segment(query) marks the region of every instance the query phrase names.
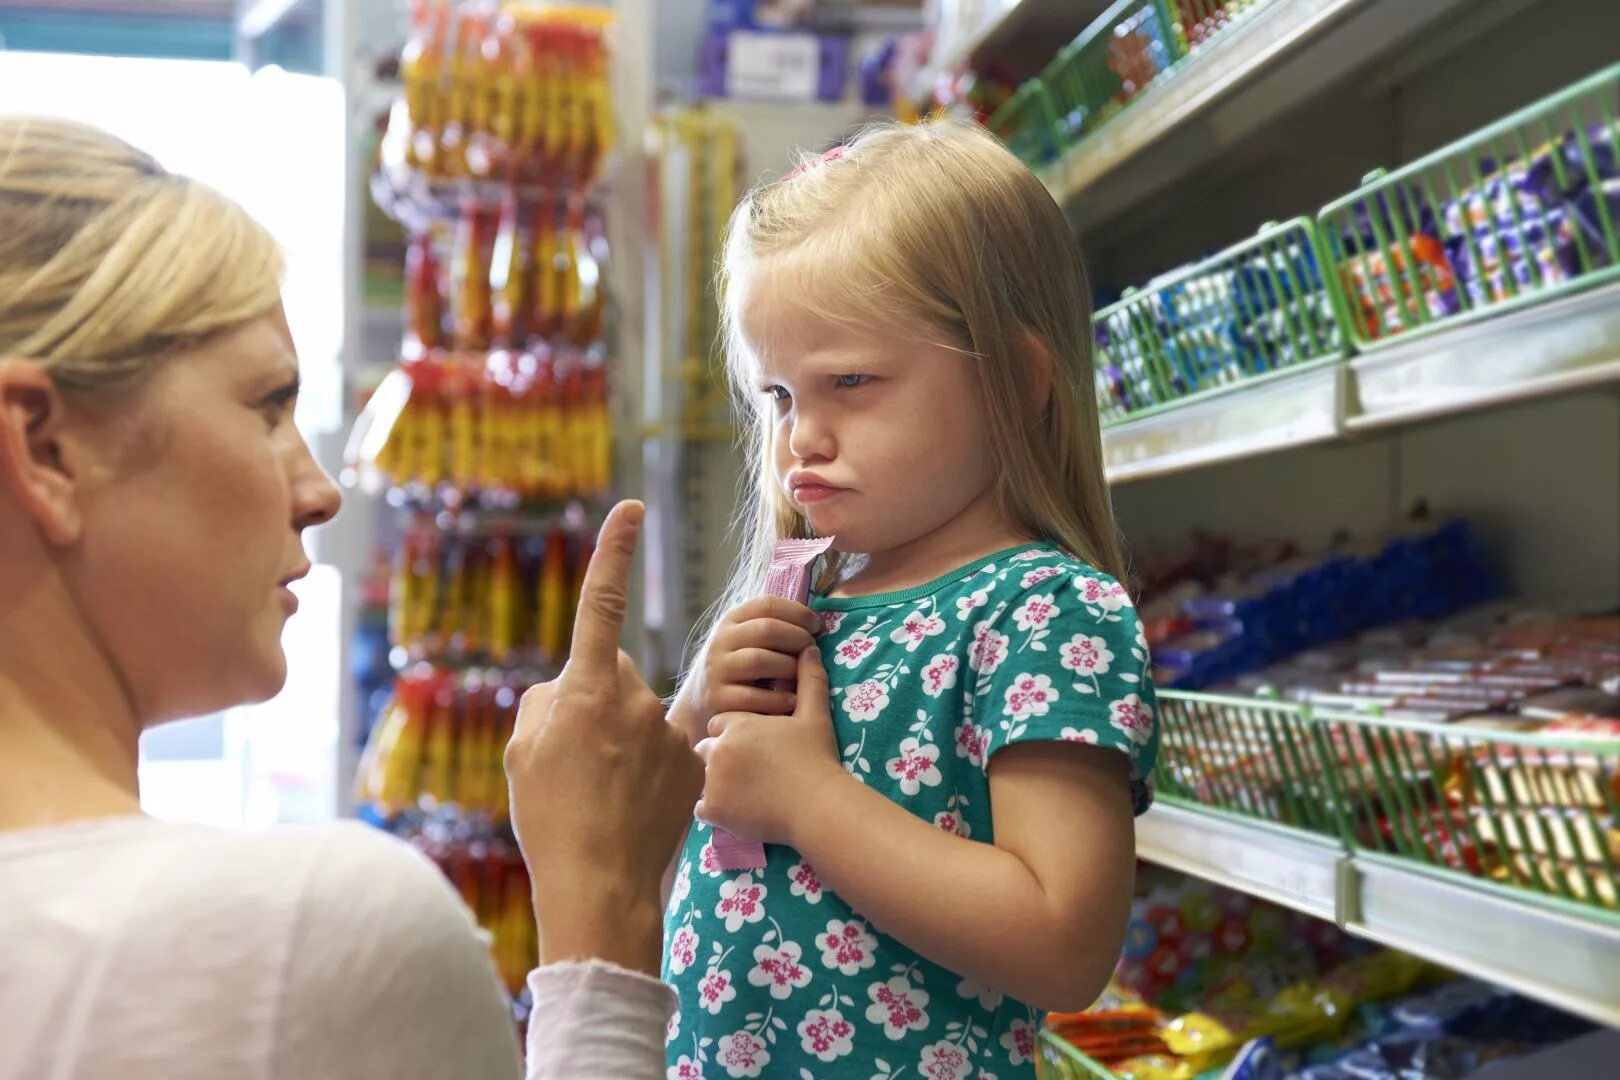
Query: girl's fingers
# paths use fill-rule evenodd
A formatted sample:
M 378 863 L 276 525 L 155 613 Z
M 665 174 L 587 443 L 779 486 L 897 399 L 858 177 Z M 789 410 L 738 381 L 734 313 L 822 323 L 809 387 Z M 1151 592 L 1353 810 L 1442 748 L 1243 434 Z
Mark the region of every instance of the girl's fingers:
M 790 692 L 771 690 L 750 686 L 727 686 L 718 691 L 714 696 L 713 706 L 718 714 L 738 712 L 765 715 L 791 715 L 796 705 L 796 696 Z

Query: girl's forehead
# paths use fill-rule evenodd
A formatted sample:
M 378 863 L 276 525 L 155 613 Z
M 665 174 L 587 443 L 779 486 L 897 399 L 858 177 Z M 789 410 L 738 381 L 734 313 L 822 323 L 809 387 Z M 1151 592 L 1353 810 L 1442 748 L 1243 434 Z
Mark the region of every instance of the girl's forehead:
M 803 273 L 772 259 L 749 274 L 740 297 L 739 326 L 755 366 L 777 368 L 810 357 L 877 357 L 905 349 L 906 343 L 926 336 L 922 328 L 913 328 L 909 316 L 891 311 L 888 318 L 880 318 L 878 311 L 841 292 L 832 268 L 819 275 Z

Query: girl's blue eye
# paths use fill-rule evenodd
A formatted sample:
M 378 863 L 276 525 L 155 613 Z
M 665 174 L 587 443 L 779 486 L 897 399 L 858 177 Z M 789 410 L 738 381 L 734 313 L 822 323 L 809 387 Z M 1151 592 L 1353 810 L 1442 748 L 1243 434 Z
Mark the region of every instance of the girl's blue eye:
M 765 388 L 763 392 L 775 401 L 780 402 L 788 400 L 790 396 L 784 387 L 777 385 L 773 385 Z
M 845 374 L 837 377 L 837 381 L 840 388 L 851 389 L 863 385 L 869 380 L 869 376 L 861 374 Z

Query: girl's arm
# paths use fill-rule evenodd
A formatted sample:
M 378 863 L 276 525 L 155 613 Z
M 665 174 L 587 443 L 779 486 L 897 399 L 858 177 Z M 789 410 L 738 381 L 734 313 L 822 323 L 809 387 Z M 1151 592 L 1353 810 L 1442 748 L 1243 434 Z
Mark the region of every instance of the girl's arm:
M 1135 837 L 1128 760 L 1113 749 L 1056 742 L 1021 743 L 1003 748 L 991 759 L 989 773 L 995 844 L 957 837 L 908 812 L 846 772 L 840 764 L 828 704 L 825 673 L 814 648 L 801 657 L 798 707 L 790 717 L 729 714 L 716 721 L 717 735 L 697 747 L 709 766 L 700 817 L 744 835 L 793 846 L 815 869 L 819 878 L 880 930 L 945 968 L 1041 1008 L 1067 1012 L 1088 1006 L 1105 986 L 1121 947 L 1132 894 Z

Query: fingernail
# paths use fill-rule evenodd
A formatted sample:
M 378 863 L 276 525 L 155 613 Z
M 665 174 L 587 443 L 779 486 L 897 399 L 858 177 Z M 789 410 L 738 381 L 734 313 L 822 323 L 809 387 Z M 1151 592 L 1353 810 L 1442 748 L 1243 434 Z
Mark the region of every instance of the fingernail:
M 819 660 L 820 656 L 819 647 L 814 644 L 807 649 L 811 659 Z
M 797 700 L 797 696 L 790 695 L 788 704 L 790 712 L 796 710 Z

